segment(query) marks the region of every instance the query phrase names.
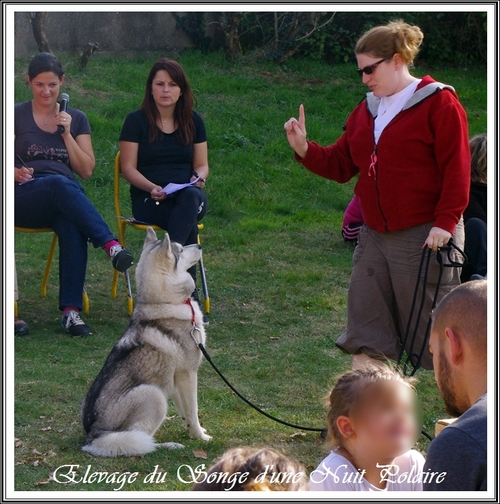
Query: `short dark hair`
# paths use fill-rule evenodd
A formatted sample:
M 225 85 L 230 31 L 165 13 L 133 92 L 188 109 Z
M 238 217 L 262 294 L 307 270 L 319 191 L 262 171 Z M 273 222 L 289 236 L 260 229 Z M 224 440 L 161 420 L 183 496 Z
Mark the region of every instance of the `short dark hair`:
M 63 78 L 64 72 L 61 64 L 57 57 L 51 53 L 43 52 L 40 53 L 32 59 L 29 65 L 28 72 L 29 79 L 31 80 L 41 73 L 46 72 L 52 72 L 57 75 L 60 80 Z
M 486 359 L 487 347 L 487 280 L 476 280 L 467 282 L 456 287 L 445 296 L 437 306 L 432 314 L 432 330 L 438 333 L 441 338 L 444 333 L 445 328 L 448 327 L 457 333 L 462 335 L 477 354 L 477 357 Z

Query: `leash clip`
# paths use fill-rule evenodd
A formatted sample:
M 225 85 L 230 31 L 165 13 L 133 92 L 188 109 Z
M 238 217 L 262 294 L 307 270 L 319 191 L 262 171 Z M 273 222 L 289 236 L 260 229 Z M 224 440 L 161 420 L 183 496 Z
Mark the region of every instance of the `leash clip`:
M 195 333 L 199 333 L 197 334 L 201 335 L 201 331 L 193 322 L 193 327 L 191 331 L 190 332 L 191 336 L 195 342 L 198 347 L 200 344 L 195 335 Z

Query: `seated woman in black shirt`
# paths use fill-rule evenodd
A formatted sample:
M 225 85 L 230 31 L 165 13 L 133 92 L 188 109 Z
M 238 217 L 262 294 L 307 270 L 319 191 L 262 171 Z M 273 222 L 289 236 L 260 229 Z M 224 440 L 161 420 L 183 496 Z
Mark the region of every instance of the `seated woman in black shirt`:
M 121 168 L 124 178 L 131 183 L 132 211 L 135 219 L 158 226 L 168 231 L 171 240 L 184 245 L 197 243 L 197 225 L 207 211 L 207 198 L 203 188 L 209 173 L 206 130 L 202 119 L 193 109 L 194 96 L 183 68 L 175 61 L 163 58 L 154 64 L 148 76 L 144 98 L 140 109 L 129 114 L 125 120 L 120 136 Z M 168 196 L 162 191 L 168 183 L 187 183 L 199 177 L 198 181 L 193 185 Z M 196 266 L 189 271 L 196 281 Z M 198 301 L 196 289 L 192 297 Z

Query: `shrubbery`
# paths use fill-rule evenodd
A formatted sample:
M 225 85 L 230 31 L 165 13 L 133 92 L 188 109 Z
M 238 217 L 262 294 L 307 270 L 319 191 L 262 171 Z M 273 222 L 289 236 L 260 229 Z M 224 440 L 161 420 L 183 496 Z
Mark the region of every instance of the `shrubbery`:
M 254 53 L 277 62 L 282 62 L 290 57 L 298 56 L 331 63 L 345 62 L 353 59 L 353 48 L 360 35 L 369 28 L 399 18 L 422 29 L 425 37 L 419 57 L 419 61 L 428 65 L 450 65 L 462 67 L 486 63 L 486 43 L 487 13 L 480 12 L 338 12 L 332 17 L 332 12 L 315 13 L 303 12 L 247 12 L 238 14 L 238 28 L 236 48 L 240 53 Z M 227 54 L 232 50 L 230 58 L 234 58 L 234 33 L 230 34 L 232 47 L 228 48 L 228 39 L 224 32 L 233 13 L 190 13 L 178 18 L 178 27 L 185 30 L 192 38 L 197 47 L 203 51 L 225 49 Z

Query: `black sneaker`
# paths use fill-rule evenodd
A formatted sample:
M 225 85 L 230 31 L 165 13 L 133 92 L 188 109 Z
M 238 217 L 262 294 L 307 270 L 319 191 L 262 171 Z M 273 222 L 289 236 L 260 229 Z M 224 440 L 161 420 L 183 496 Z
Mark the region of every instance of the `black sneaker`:
M 93 330 L 86 324 L 82 320 L 79 313 L 71 309 L 66 316 L 61 317 L 61 324 L 62 328 L 66 330 L 71 336 L 76 337 L 91 335 Z
M 112 261 L 113 267 L 120 272 L 125 272 L 133 263 L 133 257 L 131 253 L 125 249 L 120 245 L 115 245 L 110 248 L 109 252 L 109 256 Z

